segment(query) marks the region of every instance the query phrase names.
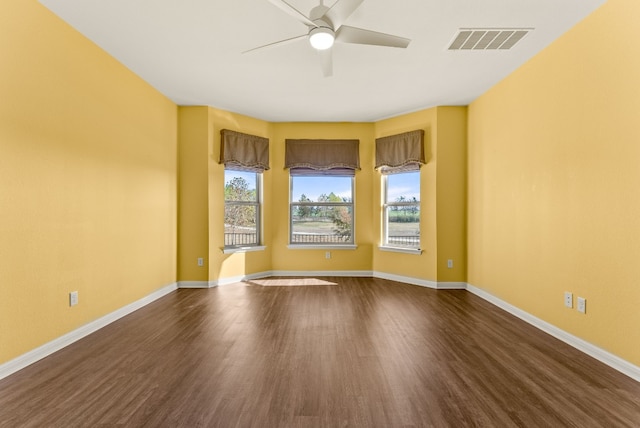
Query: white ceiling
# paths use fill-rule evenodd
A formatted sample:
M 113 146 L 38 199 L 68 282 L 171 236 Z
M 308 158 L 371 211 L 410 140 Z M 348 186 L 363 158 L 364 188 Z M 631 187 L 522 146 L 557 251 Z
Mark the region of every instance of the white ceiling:
M 43 4 L 158 90 L 179 105 L 207 105 L 273 122 L 369 122 L 439 105 L 466 105 L 497 83 L 606 1 L 603 0 L 367 0 L 345 21 L 347 25 L 405 37 L 413 40 L 407 49 L 336 43 L 333 49 L 333 77 L 323 77 L 317 55 L 306 40 L 244 54 L 247 49 L 307 33 L 307 27 L 265 0 L 39 0 Z M 459 28 L 534 28 L 530 33 L 509 51 L 447 51 Z M 319 0 L 287 0 L 291 5 L 307 15 Z M 327 0 L 330 7 L 335 0 Z

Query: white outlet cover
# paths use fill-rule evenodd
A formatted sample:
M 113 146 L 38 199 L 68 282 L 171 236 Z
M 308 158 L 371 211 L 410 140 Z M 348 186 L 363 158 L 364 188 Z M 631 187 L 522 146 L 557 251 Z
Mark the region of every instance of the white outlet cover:
M 586 313 L 586 299 L 582 297 L 578 297 L 577 300 L 577 310 L 582 313 Z
M 564 303 L 567 308 L 573 308 L 573 297 L 571 292 L 565 292 L 564 295 Z
M 69 293 L 69 304 L 70 306 L 74 306 L 78 304 L 78 292 L 76 291 Z

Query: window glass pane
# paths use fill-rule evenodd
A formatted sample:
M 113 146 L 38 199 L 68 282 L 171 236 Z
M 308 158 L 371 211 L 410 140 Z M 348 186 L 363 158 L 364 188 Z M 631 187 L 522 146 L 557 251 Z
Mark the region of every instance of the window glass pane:
M 224 220 L 225 226 L 225 246 L 258 245 L 258 233 L 257 229 L 258 219 L 257 217 L 258 213 L 256 205 L 245 205 L 239 204 L 225 203 L 225 216 Z
M 352 233 L 353 215 L 351 205 L 339 206 L 328 206 L 306 205 L 303 206 L 292 204 L 292 220 L 291 224 L 292 230 L 291 244 L 299 243 L 301 244 L 314 243 L 345 243 L 352 242 Z
M 400 247 L 419 248 L 420 244 L 420 173 L 417 171 L 387 175 L 384 177 L 386 184 L 384 215 L 385 238 L 383 244 L 391 246 Z
M 334 199 L 340 202 L 352 202 L 352 196 L 351 192 L 352 178 L 340 176 L 336 177 L 328 176 L 295 176 L 293 180 L 291 199 L 292 202 L 308 201 L 315 202 L 326 202 Z
M 410 206 L 393 206 L 387 207 L 387 216 L 388 220 L 387 231 L 387 244 L 394 246 L 405 246 L 418 248 L 420 243 L 420 209 L 419 205 L 412 205 Z
M 291 193 L 290 232 L 290 244 L 353 244 L 353 177 L 345 176 L 291 176 Z
M 387 175 L 387 203 L 400 202 L 420 202 L 420 171 L 412 172 Z
M 258 201 L 257 188 L 257 173 L 253 172 L 238 171 L 232 170 L 225 170 L 225 201 L 245 201 L 256 202 Z
M 225 185 L 224 190 L 225 200 L 224 233 L 225 247 L 256 245 L 260 245 L 260 200 L 259 191 L 260 173 L 225 169 Z

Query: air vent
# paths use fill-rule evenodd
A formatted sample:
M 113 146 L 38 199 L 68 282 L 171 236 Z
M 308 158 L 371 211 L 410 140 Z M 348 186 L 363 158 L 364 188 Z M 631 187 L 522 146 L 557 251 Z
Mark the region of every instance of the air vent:
M 449 50 L 506 50 L 510 49 L 533 29 L 495 29 L 460 29 L 448 49 Z

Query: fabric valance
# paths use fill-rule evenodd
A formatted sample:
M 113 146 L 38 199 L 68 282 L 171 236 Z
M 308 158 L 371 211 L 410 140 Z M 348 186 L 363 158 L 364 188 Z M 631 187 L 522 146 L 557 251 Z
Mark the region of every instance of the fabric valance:
M 263 137 L 255 136 L 225 129 L 221 130 L 221 140 L 220 163 L 224 164 L 226 168 L 258 172 L 262 172 L 269 169 L 269 139 Z
M 300 140 L 288 139 L 285 142 L 285 169 L 302 168 L 320 171 L 326 171 L 338 169 L 343 169 L 353 170 L 360 169 L 359 156 L 359 140 L 325 140 L 303 139 Z
M 375 168 L 380 170 L 384 174 L 391 174 L 395 173 L 419 170 L 420 166 L 425 163 L 424 144 L 424 130 L 416 130 L 404 133 L 376 139 L 376 163 Z
M 347 176 L 351 177 L 355 176 L 355 170 L 348 168 L 334 168 L 326 170 L 320 170 L 308 168 L 292 168 L 289 170 L 291 176 Z

